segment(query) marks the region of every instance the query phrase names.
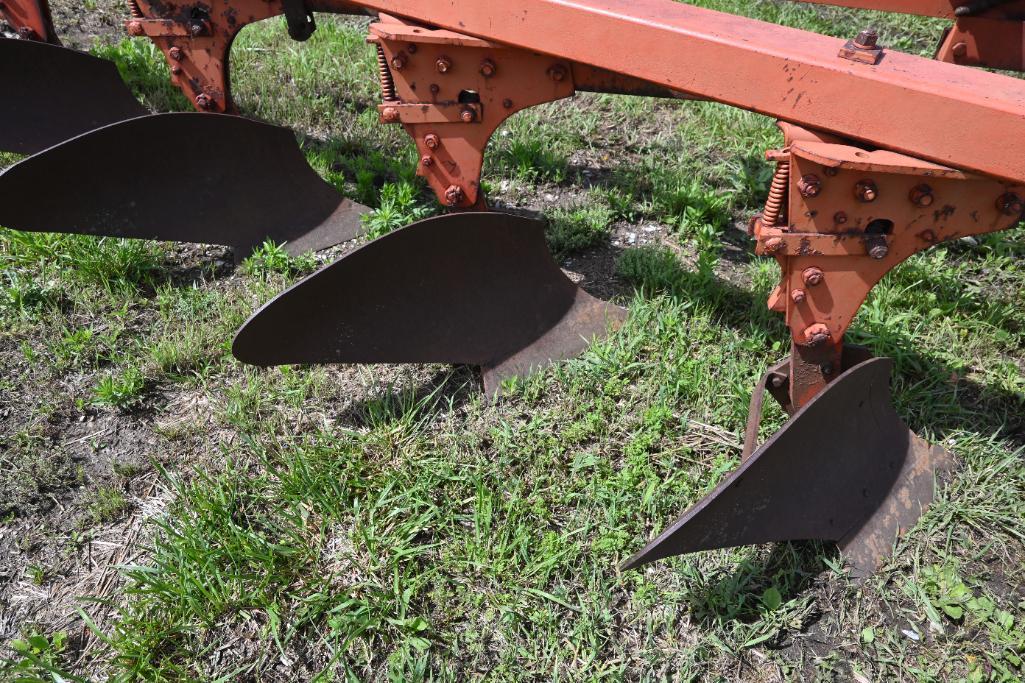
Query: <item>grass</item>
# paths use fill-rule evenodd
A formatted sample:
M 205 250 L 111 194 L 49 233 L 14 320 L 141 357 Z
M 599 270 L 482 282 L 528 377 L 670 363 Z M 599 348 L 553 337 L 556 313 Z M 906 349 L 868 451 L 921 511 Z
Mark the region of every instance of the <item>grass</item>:
M 10 637 L 0 678 L 119 680 L 841 680 L 1008 681 L 1021 679 L 1025 605 L 1019 569 L 1025 557 L 1025 310 L 1024 229 L 936 247 L 898 268 L 876 288 L 852 327 L 851 340 L 895 359 L 894 391 L 899 412 L 913 429 L 957 453 L 959 469 L 886 566 L 862 585 L 849 581 L 834 547 L 786 544 L 699 553 L 623 574 L 616 565 L 737 466 L 750 391 L 764 367 L 786 353 L 787 328 L 764 304 L 779 272 L 771 259 L 757 259 L 737 228 L 761 205 L 770 169 L 760 154 L 781 142 L 771 120 L 722 106 L 590 95 L 519 114 L 500 131 L 488 153 L 485 183 L 504 202 L 544 210 L 555 255 L 607 253 L 614 229 L 661 225 L 664 243 L 625 248 L 615 256 L 620 301 L 631 310 L 625 328 L 576 358 L 519 383 L 497 404 L 483 398 L 472 370 L 440 366 L 251 368 L 231 359 L 230 336 L 252 310 L 318 265 L 315 256 L 293 258 L 270 242 L 236 269 L 222 252 L 151 243 L 0 231 L 0 533 L 16 539 L 21 580 L 57 595 L 71 590 L 80 600 L 38 606 Z M 232 52 L 236 97 L 245 113 L 295 127 L 309 162 L 340 191 L 374 208 L 366 224 L 378 236 L 439 210 L 415 171 L 415 150 L 396 128 L 376 124 L 373 55 L 362 39 L 366 21 L 318 17 L 319 31 L 306 45 L 290 43 L 279 20 L 245 29 Z M 845 37 L 865 23 L 877 24 L 886 43 L 926 54 L 938 35 L 938 22 L 788 3 L 705 0 L 703 4 Z M 178 109 L 159 58 L 138 40 L 96 49 L 115 61 L 143 100 L 162 109 Z M 126 550 L 94 584 L 75 584 L 106 542 Z M 768 406 L 761 436 L 770 435 L 786 418 Z M 0 610 L 18 588 L 0 585 Z M 542 200 L 549 193 L 569 198 L 555 207 Z

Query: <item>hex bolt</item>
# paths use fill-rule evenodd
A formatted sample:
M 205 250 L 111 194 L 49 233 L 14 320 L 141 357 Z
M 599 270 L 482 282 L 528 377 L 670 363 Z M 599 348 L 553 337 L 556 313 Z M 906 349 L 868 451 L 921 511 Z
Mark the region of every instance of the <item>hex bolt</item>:
M 801 195 L 806 198 L 813 198 L 818 196 L 822 190 L 822 184 L 820 178 L 812 174 L 808 174 L 801 177 L 798 183 L 798 189 Z
M 421 159 L 422 166 L 426 167 L 430 167 L 434 165 L 434 160 L 432 156 L 428 155 L 424 155 Z
M 565 80 L 568 74 L 565 66 L 561 64 L 555 64 L 549 68 L 547 72 L 552 81 L 561 82 Z
M 193 37 L 197 37 L 201 36 L 206 32 L 206 28 L 203 22 L 199 21 L 193 21 L 190 25 L 189 29 L 190 33 Z
M 815 323 L 804 329 L 804 335 L 807 346 L 818 346 L 830 340 L 831 336 L 830 330 L 825 324 L 819 323 Z
M 775 388 L 781 388 L 786 382 L 786 377 L 777 374 L 772 376 L 771 380 L 771 385 Z
M 1020 196 L 1012 192 L 1008 192 L 1000 196 L 997 201 L 997 208 L 1003 214 L 1009 216 L 1020 216 L 1025 209 L 1025 204 Z
M 875 234 L 865 235 L 865 243 L 869 256 L 874 259 L 879 260 L 885 258 L 888 254 L 888 246 L 884 236 Z
M 436 64 L 436 68 L 439 73 L 447 73 L 451 70 L 452 66 L 452 62 L 447 56 L 442 56 L 437 59 Z
M 931 244 L 937 242 L 937 236 L 935 232 L 931 229 L 927 229 L 917 234 L 920 239 L 927 243 Z
M 497 70 L 496 64 L 490 59 L 486 59 L 481 62 L 480 71 L 481 75 L 487 78 L 493 77 Z
M 876 48 L 878 41 L 878 32 L 874 29 L 870 28 L 860 31 L 854 41 L 853 40 L 855 47 L 863 49 L 872 49 Z
M 407 58 L 405 54 L 399 51 L 392 59 L 390 63 L 392 67 L 396 70 L 401 70 L 405 67 L 407 62 Z
M 820 366 L 820 371 L 823 375 L 828 376 L 833 373 L 833 364 L 828 362 Z
M 445 201 L 450 206 L 456 206 L 462 203 L 465 198 L 465 193 L 462 187 L 455 185 L 450 185 L 445 192 Z
M 130 21 L 127 25 L 127 31 L 129 35 L 138 37 L 144 35 L 144 29 L 142 23 L 139 21 Z
M 181 61 L 184 56 L 182 49 L 179 47 L 175 46 L 170 48 L 169 55 L 173 60 L 177 61 Z
M 438 135 L 432 133 L 425 135 L 424 142 L 427 148 L 432 150 L 436 150 L 440 147 L 441 141 Z
M 932 205 L 935 199 L 932 188 L 927 184 L 921 184 L 916 186 L 910 191 L 909 198 L 914 205 L 924 208 Z
M 206 93 L 201 93 L 195 97 L 195 102 L 197 106 L 204 110 L 212 108 L 213 104 L 213 100 Z
M 824 279 L 823 271 L 817 267 L 809 267 L 804 270 L 802 274 L 802 279 L 806 286 L 816 286 L 822 283 Z
M 773 237 L 766 240 L 764 244 L 764 250 L 768 253 L 775 253 L 785 249 L 785 243 L 783 239 L 779 237 Z
M 955 57 L 959 58 L 963 58 L 967 56 L 968 50 L 968 45 L 963 42 L 957 42 L 952 47 L 952 53 Z
M 460 116 L 460 120 L 464 123 L 473 123 L 476 119 L 476 112 L 471 108 L 466 108 L 461 111 Z
M 804 290 L 800 289 L 794 289 L 791 293 L 791 298 L 793 302 L 799 304 L 804 302 L 806 298 L 806 294 Z
M 839 211 L 835 213 L 833 218 L 835 223 L 839 224 L 843 224 L 847 223 L 848 219 L 847 214 L 843 211 Z
M 386 122 L 392 123 L 398 121 L 400 117 L 399 111 L 394 107 L 385 107 L 382 112 L 382 119 Z
M 874 181 L 870 180 L 861 180 L 856 183 L 855 188 L 855 197 L 860 201 L 867 203 L 874 202 L 878 197 L 878 187 Z

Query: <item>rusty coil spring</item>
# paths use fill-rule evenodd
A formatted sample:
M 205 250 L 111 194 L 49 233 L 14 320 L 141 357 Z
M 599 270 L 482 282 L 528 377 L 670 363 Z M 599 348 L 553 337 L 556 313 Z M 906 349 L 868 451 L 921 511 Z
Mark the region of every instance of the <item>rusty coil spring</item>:
M 396 93 L 394 82 L 385 52 L 381 45 L 376 45 L 379 71 L 379 75 L 384 101 L 394 101 L 398 99 Z
M 130 14 L 133 19 L 140 19 L 145 18 L 138 4 L 137 0 L 128 0 L 128 6 Z
M 777 164 L 772 180 L 762 218 L 762 223 L 769 228 L 777 225 L 782 215 L 787 195 L 790 173 L 790 161 L 781 159 Z

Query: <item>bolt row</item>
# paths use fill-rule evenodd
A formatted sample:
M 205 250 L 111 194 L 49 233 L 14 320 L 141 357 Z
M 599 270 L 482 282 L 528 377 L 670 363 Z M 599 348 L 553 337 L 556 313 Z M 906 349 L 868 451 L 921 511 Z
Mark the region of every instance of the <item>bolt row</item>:
M 1021 215 L 1025 210 L 1025 200 L 1013 192 L 1008 192 L 997 198 L 996 207 L 1002 214 L 1009 216 Z M 931 186 L 924 183 L 915 186 L 910 190 L 908 198 L 911 203 L 921 208 L 927 208 L 935 203 L 935 195 Z M 878 186 L 873 180 L 864 179 L 856 182 L 853 190 L 855 198 L 862 203 L 871 203 L 876 201 L 880 194 Z M 803 198 L 815 198 L 821 194 L 823 187 L 822 181 L 816 174 L 807 174 L 799 178 L 797 188 Z M 837 223 L 846 223 L 847 217 L 843 211 L 836 213 L 834 218 Z M 826 169 L 826 175 L 836 175 L 828 171 L 832 169 Z

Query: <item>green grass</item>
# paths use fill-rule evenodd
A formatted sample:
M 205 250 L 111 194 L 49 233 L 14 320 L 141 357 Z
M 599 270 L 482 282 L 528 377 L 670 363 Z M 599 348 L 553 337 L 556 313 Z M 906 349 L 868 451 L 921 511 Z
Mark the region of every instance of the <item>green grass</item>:
M 80 604 L 26 623 L 1 657 L 0 678 L 53 681 L 52 671 L 94 680 L 829 680 L 1020 681 L 1025 617 L 1020 568 L 1025 558 L 1025 282 L 1023 229 L 941 246 L 908 260 L 873 291 L 849 337 L 895 359 L 896 408 L 914 430 L 954 451 L 960 464 L 951 481 L 883 568 L 863 585 L 848 581 L 835 547 L 785 544 L 700 553 L 625 573 L 616 566 L 736 467 L 751 389 L 765 366 L 787 353 L 787 329 L 764 303 L 779 274 L 773 260 L 755 258 L 737 227 L 761 206 L 770 171 L 761 154 L 781 141 L 771 120 L 720 105 L 589 95 L 519 114 L 499 132 L 488 152 L 485 185 L 513 205 L 536 206 L 546 193 L 566 194 L 572 200 L 545 210 L 550 248 L 558 258 L 605 248 L 615 225 L 663 225 L 667 244 L 623 249 L 615 268 L 631 316 L 623 329 L 576 358 L 514 385 L 497 404 L 484 399 L 471 370 L 441 366 L 246 368 L 230 357 L 230 337 L 251 311 L 316 266 L 315 256 L 291 257 L 269 242 L 237 269 L 172 245 L 0 231 L 0 412 L 0 524 L 17 536 L 24 580 L 47 587 L 71 584 L 94 534 L 124 535 L 129 549 L 114 590 L 81 593 Z M 399 129 L 376 124 L 373 52 L 363 42 L 365 21 L 318 17 L 320 30 L 307 44 L 291 44 L 279 19 L 243 30 L 232 55 L 235 94 L 245 113 L 294 127 L 310 163 L 342 192 L 374 208 L 366 224 L 378 236 L 439 210 L 415 170 L 415 150 Z M 701 4 L 843 36 L 875 23 L 886 43 L 925 55 L 938 37 L 938 22 L 786 3 L 709 0 Z M 161 109 L 179 108 L 157 55 L 138 40 L 96 50 L 115 61 L 145 101 Z M 781 409 L 767 406 L 763 438 L 784 423 Z M 83 655 L 77 636 L 83 627 L 94 635 Z M 140 517 L 146 524 L 137 540 L 127 532 Z

